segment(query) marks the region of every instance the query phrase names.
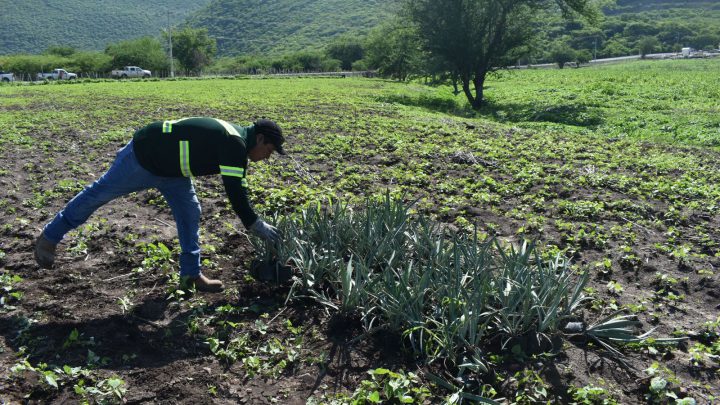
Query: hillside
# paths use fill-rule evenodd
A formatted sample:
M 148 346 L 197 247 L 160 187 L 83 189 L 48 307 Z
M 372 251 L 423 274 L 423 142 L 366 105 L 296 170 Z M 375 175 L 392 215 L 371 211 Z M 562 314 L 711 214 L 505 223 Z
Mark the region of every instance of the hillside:
M 346 33 L 362 35 L 389 16 L 397 6 L 398 1 L 356 0 L 269 0 L 265 1 L 239 0 L 213 0 L 207 7 L 192 14 L 188 19 L 189 25 L 207 28 L 212 36 L 217 38 L 219 55 L 226 56 L 244 54 L 277 54 L 321 47 L 336 36 Z M 572 44 L 576 49 L 593 49 L 598 37 L 598 56 L 613 56 L 634 53 L 637 40 L 642 36 L 649 35 L 658 36 L 662 50 L 672 50 L 678 46 L 691 46 L 700 47 L 714 42 L 715 35 L 720 35 L 720 5 L 717 1 L 699 0 L 674 1 L 664 0 L 618 0 L 616 4 L 605 8 L 606 19 L 597 28 L 587 27 L 581 23 L 566 24 L 554 15 L 544 19 L 545 41 L 552 41 L 567 35 L 574 37 Z
M 541 16 L 538 40 L 526 61 L 536 63 L 549 61 L 546 50 L 559 44 L 566 44 L 576 50 L 586 50 L 592 57 L 602 58 L 638 54 L 641 41 L 647 39 L 654 42 L 651 52 L 678 52 L 684 47 L 708 50 L 717 48 L 720 43 L 720 2 L 704 0 L 674 1 L 664 0 L 618 0 L 616 4 L 605 6 L 602 10 L 605 16 L 594 26 L 584 21 L 564 21 L 557 13 Z
M 334 37 L 346 33 L 362 35 L 392 14 L 394 1 L 371 0 L 269 0 L 265 1 L 239 0 L 214 0 L 208 7 L 191 15 L 188 20 L 191 26 L 205 27 L 218 42 L 218 50 L 221 55 L 280 53 L 320 47 Z
M 68 45 L 84 50 L 102 50 L 108 43 L 148 35 L 157 35 L 168 23 L 168 9 L 172 9 L 170 19 L 172 24 L 188 23 L 192 26 L 207 28 L 218 43 L 218 55 L 223 56 L 246 54 L 274 55 L 295 51 L 320 48 L 339 35 L 346 34 L 362 36 L 375 26 L 391 16 L 399 1 L 364 0 L 161 0 L 153 2 L 130 0 L 119 3 L 108 0 L 28 0 L 23 2 L 0 0 L 0 25 L 3 29 L 0 38 L 0 54 L 39 53 L 51 45 Z M 660 42 L 658 50 L 670 51 L 682 46 L 703 47 L 720 42 L 720 2 L 707 0 L 618 0 L 616 5 L 605 8 L 606 19 L 596 28 L 579 23 L 566 24 L 555 16 L 546 17 L 539 31 L 543 33 L 539 49 L 547 49 L 547 43 L 569 36 L 571 45 L 577 49 L 596 50 L 599 57 L 612 56 L 634 53 L 637 41 L 641 36 L 654 35 Z M 544 55 L 535 55 L 537 61 Z
M 169 18 L 174 25 L 183 21 L 190 12 L 197 10 L 208 4 L 210 0 L 159 0 L 155 1 L 135 0 L 124 0 L 120 2 L 109 0 L 94 0 L 90 2 L 86 0 L 26 0 L 22 1 L 0 0 L 0 26 L 2 30 L 0 37 L 0 54 L 29 53 L 39 53 L 52 45 L 68 45 L 84 50 L 103 50 L 108 43 L 148 35 L 157 35 L 161 28 L 168 25 L 168 9 L 172 10 Z

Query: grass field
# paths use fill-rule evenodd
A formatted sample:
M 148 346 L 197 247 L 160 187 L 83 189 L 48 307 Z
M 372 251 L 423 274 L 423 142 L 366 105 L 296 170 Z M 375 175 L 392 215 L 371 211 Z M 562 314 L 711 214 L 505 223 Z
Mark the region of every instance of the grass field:
M 720 354 L 717 268 L 720 264 L 720 170 L 720 60 L 631 63 L 580 69 L 507 71 L 488 80 L 488 105 L 477 115 L 447 88 L 369 79 L 235 79 L 105 82 L 0 87 L 0 182 L 6 191 L 0 198 L 0 284 L 0 367 L 0 401 L 126 400 L 130 402 L 182 402 L 313 403 L 370 403 L 391 386 L 420 402 L 436 403 L 460 391 L 510 403 L 670 403 L 711 402 L 719 393 L 718 376 Z M 206 273 L 222 278 L 230 287 L 224 294 L 186 297 L 176 292 L 174 227 L 171 213 L 158 193 L 150 191 L 127 197 L 104 207 L 65 241 L 55 270 L 38 271 L 30 247 L 43 225 L 79 190 L 99 176 L 111 163 L 114 152 L 128 141 L 134 129 L 153 121 L 188 116 L 212 116 L 243 124 L 262 116 L 277 120 L 287 133 L 290 157 L 250 166 L 249 180 L 255 208 L 265 216 L 290 216 L 329 198 L 360 206 L 369 198 L 388 194 L 402 201 L 418 200 L 412 210 L 462 234 L 477 231 L 480 241 L 496 238 L 506 246 L 537 239 L 542 258 L 570 257 L 573 273 L 590 272 L 586 301 L 577 316 L 591 323 L 617 310 L 640 321 L 639 333 L 656 328 L 652 337 L 688 337 L 681 343 L 666 345 L 652 339 L 615 346 L 623 355 L 620 361 L 605 347 L 558 333 L 561 343 L 548 353 L 481 343 L 483 373 L 477 368 L 457 380 L 458 366 L 445 367 L 413 354 L 407 335 L 366 334 L 362 320 L 325 310 L 307 298 L 284 303 L 290 289 L 255 282 L 248 272 L 255 248 L 242 233 L 217 178 L 195 179 L 203 209 L 202 238 Z

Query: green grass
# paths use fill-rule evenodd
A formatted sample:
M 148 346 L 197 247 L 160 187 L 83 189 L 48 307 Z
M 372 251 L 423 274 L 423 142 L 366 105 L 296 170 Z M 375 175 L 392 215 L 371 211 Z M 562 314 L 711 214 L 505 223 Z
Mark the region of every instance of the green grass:
M 720 59 L 642 61 L 574 69 L 542 69 L 502 71 L 490 77 L 486 85 L 487 105 L 480 111 L 480 117 L 494 121 L 540 131 L 544 130 L 569 132 L 583 135 L 594 134 L 613 139 L 630 139 L 668 142 L 683 145 L 720 146 Z M 390 101 L 466 116 L 473 115 L 462 95 L 454 97 L 445 86 L 432 91 L 421 87 L 390 96 Z
M 654 141 L 658 140 L 706 146 L 720 146 L 720 63 L 720 59 L 697 61 L 649 61 L 579 69 L 566 69 L 562 71 L 544 70 L 501 73 L 499 79 L 490 83 L 488 112 L 493 114 L 499 121 L 516 122 L 525 127 L 541 129 L 552 129 L 559 123 L 564 131 L 570 125 L 572 130 L 586 129 L 593 133 L 610 138 L 630 138 Z

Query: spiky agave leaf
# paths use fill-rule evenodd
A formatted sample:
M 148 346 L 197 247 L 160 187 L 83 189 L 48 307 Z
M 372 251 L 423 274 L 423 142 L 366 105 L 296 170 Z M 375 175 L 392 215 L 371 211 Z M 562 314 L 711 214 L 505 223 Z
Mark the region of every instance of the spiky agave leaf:
M 585 330 L 585 335 L 591 338 L 618 358 L 624 356 L 621 352 L 611 345 L 613 344 L 642 343 L 649 339 L 655 328 L 645 333 L 639 334 L 635 332 L 642 324 L 635 315 L 619 315 L 623 312 L 620 310 L 612 313 L 588 326 Z M 681 342 L 688 339 L 687 337 L 680 337 L 676 338 L 654 338 L 652 343 L 661 344 L 673 344 Z

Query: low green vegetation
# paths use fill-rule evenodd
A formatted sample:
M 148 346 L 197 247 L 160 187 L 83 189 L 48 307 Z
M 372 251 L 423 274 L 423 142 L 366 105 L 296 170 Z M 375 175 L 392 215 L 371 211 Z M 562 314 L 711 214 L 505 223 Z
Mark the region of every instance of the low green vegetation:
M 689 62 L 676 60 L 619 64 L 585 70 L 568 70 L 561 74 L 546 70 L 514 71 L 499 73 L 487 92 L 489 104 L 484 111 L 498 121 L 519 125 L 526 128 L 571 131 L 575 133 L 596 133 L 613 143 L 627 138 L 651 141 L 662 141 L 681 145 L 720 146 L 720 120 L 717 116 L 717 101 L 720 96 L 720 77 L 715 73 L 720 63 L 717 59 Z M 587 179 L 592 182 L 597 173 L 587 172 Z M 624 182 L 620 176 L 611 182 Z
M 23 281 L 23 280 L 20 276 L 12 274 L 8 272 L 4 272 L 0 274 L 0 312 L 5 312 L 15 309 L 14 305 L 22 298 L 23 292 L 17 289 L 19 283 Z
M 341 400 L 361 402 L 447 399 L 451 404 L 489 398 L 519 403 L 574 401 L 578 403 L 700 403 L 718 396 L 712 382 L 718 371 L 718 333 L 715 304 L 709 297 L 716 279 L 720 176 L 716 170 L 719 130 L 718 60 L 637 63 L 569 70 L 516 70 L 489 77 L 488 104 L 476 113 L 448 87 L 370 79 L 253 79 L 244 76 L 195 80 L 79 81 L 75 84 L 1 85 L 0 149 L 21 159 L 4 158 L 0 178 L 7 186 L 0 208 L 3 219 L 0 265 L 6 266 L 41 224 L 83 185 L 96 178 L 135 129 L 153 120 L 208 115 L 244 124 L 262 116 L 276 119 L 287 133 L 289 157 L 251 165 L 248 179 L 257 211 L 281 227 L 286 237 L 279 247 L 256 244 L 255 254 L 295 268 L 293 287 L 258 287 L 251 295 L 282 295 L 270 304 L 245 298 L 234 285 L 213 305 L 183 287 L 173 271 L 178 248 L 168 225 L 153 218 L 143 225 L 131 217 L 101 215 L 75 232 L 62 254 L 72 282 L 92 279 L 82 263 L 93 255 L 123 271 L 106 278 L 127 283 L 102 297 L 118 318 L 137 320 L 150 329 L 158 324 L 144 316 L 141 289 L 160 291 L 171 311 L 180 313 L 158 340 L 177 336 L 239 380 L 287 379 L 310 366 L 322 372 L 333 366 L 324 347 L 314 346 L 327 332 L 281 313 L 286 306 L 307 304 L 352 330 L 344 343 L 355 346 L 380 334 L 393 337 L 401 354 L 418 369 L 371 364 L 362 382 L 335 399 L 329 391 L 313 395 L 319 403 Z M 136 352 L 109 353 L 81 327 L 70 327 L 54 343 L 77 356 L 67 366 L 92 369 L 90 376 L 70 376 L 61 363 L 43 366 L 32 356 L 47 343 L 28 334 L 53 312 L 26 309 L 28 276 L 3 269 L 1 312 L 26 311 L 11 322 L 14 344 L 28 347 L 16 360 L 27 369 L 12 379 L 34 378 L 46 391 L 71 392 L 89 401 L 122 400 L 122 389 L 133 390 L 132 381 L 119 365 L 133 364 Z M 216 178 L 197 178 L 195 185 L 204 209 L 201 237 L 208 271 L 224 271 L 230 263 L 240 269 L 236 284 L 256 286 L 237 256 L 251 251 Z M 608 364 L 639 369 L 632 393 L 605 383 L 593 372 L 560 388 L 551 384 L 547 371 L 556 365 L 564 380 L 571 360 L 561 355 L 578 349 Z M 169 213 L 158 192 L 130 197 L 152 212 Z M 206 388 L 210 395 L 228 395 L 220 379 Z M 137 237 L 147 227 L 153 237 Z
M 124 397 L 127 389 L 124 381 L 118 377 L 100 378 L 92 371 L 92 366 L 86 367 L 72 367 L 68 365 L 53 368 L 44 363 L 34 366 L 25 358 L 13 366 L 10 370 L 11 375 L 19 375 L 25 373 L 35 374 L 41 383 L 52 389 L 59 390 L 66 386 L 71 387 L 76 395 L 81 398 L 83 403 L 113 404 L 124 403 Z
M 360 387 L 354 391 L 352 395 L 340 394 L 330 398 L 324 395 L 320 398 L 312 397 L 308 399 L 307 404 L 312 405 L 326 404 L 331 405 L 351 404 L 356 405 L 389 403 L 412 404 L 422 404 L 431 394 L 427 388 L 422 385 L 418 376 L 413 373 L 395 372 L 382 368 L 367 371 L 371 378 L 360 382 Z
M 584 386 L 582 387 L 570 387 L 568 391 L 575 404 L 590 405 L 617 405 L 618 403 L 607 391 L 607 390 L 601 387 L 591 386 Z

